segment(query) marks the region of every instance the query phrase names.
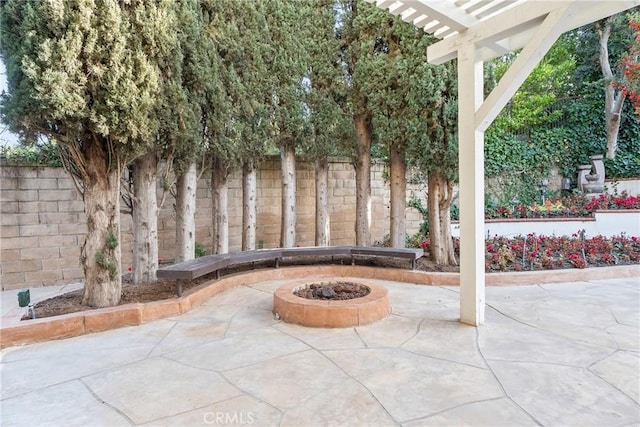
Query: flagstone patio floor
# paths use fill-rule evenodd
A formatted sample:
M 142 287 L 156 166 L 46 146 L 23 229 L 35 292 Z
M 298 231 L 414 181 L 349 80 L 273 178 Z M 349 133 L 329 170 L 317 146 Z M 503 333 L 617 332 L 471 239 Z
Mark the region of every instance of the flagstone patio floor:
M 640 422 L 640 278 L 628 278 L 535 285 L 486 287 L 486 322 L 477 328 L 458 323 L 458 287 L 421 286 L 389 281 L 375 281 L 388 289 L 393 314 L 371 325 L 339 329 L 308 328 L 277 321 L 272 314 L 273 292 L 289 280 L 275 280 L 234 288 L 214 297 L 185 314 L 135 326 L 61 340 L 8 348 L 1 351 L 0 377 L 1 381 L 0 422 L 1 426 L 186 426 L 209 425 L 299 426 L 343 425 L 348 426 L 536 426 L 637 426 Z M 3 317 L 15 302 L 15 291 L 2 292 Z M 37 299 L 39 290 L 34 289 L 31 299 Z

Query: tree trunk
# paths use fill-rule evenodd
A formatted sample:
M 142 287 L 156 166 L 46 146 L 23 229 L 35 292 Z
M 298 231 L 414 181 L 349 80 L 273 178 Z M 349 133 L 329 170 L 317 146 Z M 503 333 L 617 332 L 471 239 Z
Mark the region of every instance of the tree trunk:
M 158 267 L 158 238 L 157 217 L 158 213 L 157 198 L 157 157 L 155 152 L 150 152 L 135 160 L 132 168 L 133 194 L 133 232 L 134 236 L 133 247 L 133 263 L 132 267 L 133 283 L 152 282 L 156 281 L 156 274 Z
M 190 164 L 188 169 L 178 177 L 176 185 L 176 204 L 175 208 L 176 216 L 176 246 L 175 261 L 180 262 L 190 260 L 195 258 L 195 221 L 196 201 L 197 177 L 196 162 Z
M 212 162 L 212 203 L 213 235 L 213 253 L 217 254 L 228 253 L 229 245 L 228 210 L 228 168 L 224 161 L 219 157 L 215 156 Z
M 606 157 L 611 159 L 615 158 L 617 147 L 617 142 L 621 119 L 621 113 L 626 94 L 622 91 L 616 91 L 613 83 L 615 83 L 609 60 L 608 45 L 608 41 L 611 31 L 612 17 L 596 22 L 596 29 L 598 33 L 600 46 L 599 53 L 599 60 L 604 78 L 605 90 L 605 113 L 607 140 L 607 148 Z
M 356 246 L 370 246 L 371 242 L 370 230 L 371 224 L 371 184 L 370 180 L 371 162 L 370 152 L 371 144 L 371 118 L 362 114 L 354 115 L 354 120 L 357 136 L 357 146 L 355 163 L 356 185 L 356 220 L 355 224 Z
M 255 162 L 251 160 L 244 163 L 243 168 L 243 223 L 242 246 L 242 251 L 250 250 L 254 250 L 256 246 L 257 212 L 257 176 Z
M 111 162 L 105 147 L 106 142 L 100 141 L 96 136 L 93 141 L 87 142 L 84 154 L 87 174 L 83 176 L 85 213 L 87 218 L 87 236 L 81 250 L 81 261 L 84 271 L 85 286 L 82 304 L 92 307 L 104 307 L 115 306 L 120 302 L 121 294 L 121 283 L 120 208 L 120 184 L 121 166 L 117 165 L 115 161 Z
M 281 148 L 282 195 L 281 232 L 280 247 L 286 248 L 295 246 L 296 235 L 295 231 L 296 223 L 296 179 L 295 156 L 295 148 L 290 144 L 284 144 Z
M 432 259 L 436 264 L 443 265 L 457 265 L 451 233 L 450 212 L 450 207 L 453 196 L 453 182 L 449 181 L 441 175 L 436 173 L 433 173 L 428 175 L 428 206 L 430 249 Z
M 329 195 L 328 186 L 328 176 L 329 174 L 328 157 L 325 156 L 324 158 L 315 160 L 315 194 L 316 192 L 315 203 L 316 224 L 315 231 L 315 246 L 329 246 L 330 242 L 330 220 L 328 204 Z
M 406 162 L 403 153 L 395 146 L 390 149 L 390 172 L 391 176 L 390 187 L 390 239 L 392 247 L 403 248 L 406 246 L 406 224 L 405 220 L 406 198 Z

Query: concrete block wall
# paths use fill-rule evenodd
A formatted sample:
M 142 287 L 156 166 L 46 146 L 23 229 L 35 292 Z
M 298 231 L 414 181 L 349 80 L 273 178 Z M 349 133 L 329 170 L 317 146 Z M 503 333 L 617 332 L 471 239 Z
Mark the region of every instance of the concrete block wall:
M 1 214 L 0 223 L 0 253 L 1 267 L 0 278 L 3 290 L 77 281 L 83 274 L 79 259 L 86 232 L 86 218 L 84 214 L 84 204 L 81 196 L 63 170 L 54 168 L 26 168 L 0 167 Z
M 11 167 L 2 165 L 0 169 L 1 213 L 0 246 L 0 281 L 3 290 L 74 282 L 82 280 L 83 274 L 79 259 L 86 232 L 86 219 L 83 200 L 64 170 L 60 168 Z M 331 245 L 349 245 L 355 243 L 355 173 L 352 165 L 345 159 L 334 159 L 330 164 L 329 178 L 331 230 Z M 281 201 L 280 160 L 274 156 L 262 162 L 258 170 L 257 247 L 271 248 L 279 246 Z M 311 247 L 314 243 L 315 211 L 315 187 L 313 162 L 299 160 L 296 165 L 297 195 L 296 245 Z M 382 241 L 389 232 L 389 186 L 385 178 L 384 164 L 374 163 L 372 170 L 372 242 Z M 196 216 L 196 241 L 210 253 L 212 243 L 211 192 L 208 171 L 198 180 Z M 231 252 L 241 251 L 242 205 L 242 186 L 241 171 L 235 171 L 229 178 L 229 232 Z M 175 241 L 174 197 L 167 193 L 158 217 L 159 259 L 166 261 L 174 259 Z M 122 272 L 126 273 L 132 258 L 131 215 L 121 214 Z M 418 231 L 422 218 L 416 210 L 407 207 L 407 233 Z M 418 185 L 408 185 L 408 199 L 412 192 L 424 200 L 426 187 Z M 157 197 L 162 198 L 160 183 Z

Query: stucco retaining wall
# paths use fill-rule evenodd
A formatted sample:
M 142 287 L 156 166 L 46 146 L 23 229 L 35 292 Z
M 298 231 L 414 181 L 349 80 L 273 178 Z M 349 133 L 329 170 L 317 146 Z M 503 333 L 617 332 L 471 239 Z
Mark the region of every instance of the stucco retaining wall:
M 545 218 L 490 220 L 485 221 L 485 233 L 487 237 L 496 235 L 509 237 L 522 236 L 532 233 L 539 235 L 554 235 L 558 236 L 575 234 L 584 229 L 586 237 L 600 236 L 611 237 L 623 234 L 630 236 L 640 236 L 640 210 L 604 210 L 595 212 L 594 218 Z M 452 235 L 457 238 L 460 234 L 460 226 L 455 222 L 452 226 Z

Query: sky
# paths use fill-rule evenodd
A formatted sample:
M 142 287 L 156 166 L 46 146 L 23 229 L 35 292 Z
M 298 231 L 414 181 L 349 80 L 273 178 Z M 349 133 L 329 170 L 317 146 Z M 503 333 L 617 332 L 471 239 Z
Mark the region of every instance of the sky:
M 18 145 L 18 139 L 17 135 L 13 134 L 8 130 L 8 126 L 0 119 L 0 146 L 13 146 Z M 6 68 L 4 63 L 0 58 L 0 93 L 7 91 Z

